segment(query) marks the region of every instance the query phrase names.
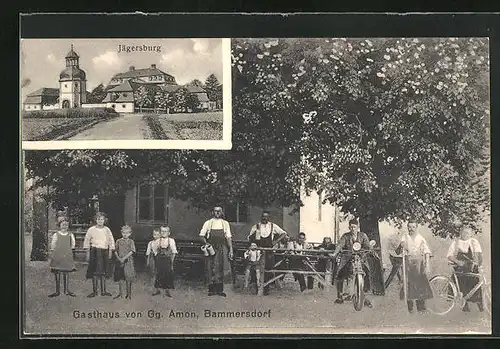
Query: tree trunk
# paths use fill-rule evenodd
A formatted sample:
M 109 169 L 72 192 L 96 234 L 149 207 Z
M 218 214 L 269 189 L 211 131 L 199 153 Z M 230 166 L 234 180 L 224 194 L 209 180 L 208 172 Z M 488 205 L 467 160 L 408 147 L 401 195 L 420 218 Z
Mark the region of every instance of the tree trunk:
M 380 295 L 385 295 L 384 282 L 384 272 L 382 266 L 382 255 L 380 235 L 378 223 L 379 221 L 378 217 L 372 215 L 368 215 L 360 219 L 360 230 L 368 235 L 369 239 L 376 242 L 375 248 L 377 249 L 376 253 L 379 257 L 379 259 L 367 254 L 367 261 L 369 266 L 370 272 L 370 283 L 371 289 L 373 294 Z
M 32 249 L 30 257 L 30 261 L 46 261 L 48 257 L 48 203 L 43 199 L 35 197 L 33 203 L 33 233 L 32 231 L 33 240 Z

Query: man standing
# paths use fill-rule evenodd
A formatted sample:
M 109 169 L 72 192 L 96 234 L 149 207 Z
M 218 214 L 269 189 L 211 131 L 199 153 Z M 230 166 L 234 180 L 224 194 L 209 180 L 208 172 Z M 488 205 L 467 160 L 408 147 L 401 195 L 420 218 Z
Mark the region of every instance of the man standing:
M 263 211 L 259 222 L 252 226 L 251 230 L 247 238 L 252 243 L 256 243 L 258 247 L 270 248 L 274 247 L 278 238 L 288 235 L 283 229 L 276 224 L 269 221 L 270 215 L 269 211 Z M 261 258 L 261 262 L 265 268 L 261 268 L 261 270 L 274 268 L 275 262 L 274 254 L 269 253 L 264 253 L 265 258 Z M 271 275 L 268 273 L 264 273 L 264 277 L 260 278 L 264 283 L 271 279 Z M 269 285 L 264 287 L 264 295 L 269 295 Z
M 362 249 L 371 249 L 368 237 L 366 233 L 360 232 L 357 219 L 351 219 L 349 222 L 349 232 L 343 234 L 338 243 L 335 250 L 331 256 L 335 259 L 341 253 L 340 257 L 337 261 L 335 271 L 337 294 L 336 304 L 340 304 L 344 302 L 343 295 L 343 287 L 344 281 L 348 279 L 353 273 L 352 258 L 353 244 L 356 242 L 360 243 Z M 364 286 L 364 292 L 370 291 L 369 272 L 365 261 L 362 269 L 365 269 Z M 365 297 L 364 305 L 371 308 L 372 306 L 371 302 Z
M 390 236 L 388 243 L 389 258 L 392 266 L 392 268 L 386 280 L 384 285 L 384 289 L 387 289 L 395 276 L 397 275 L 400 285 L 402 281 L 401 273 L 403 261 L 402 258 L 402 254 L 397 252 L 402 237 L 399 230 Z
M 398 248 L 397 252 L 404 252 L 405 263 L 406 283 L 401 290 L 400 297 L 402 299 L 406 296 L 408 310 L 411 314 L 414 308 L 413 305 L 415 300 L 416 307 L 418 312 L 422 313 L 426 311 L 426 307 L 425 300 L 433 297 L 428 278 L 430 274 L 430 256 L 431 252 L 425 238 L 417 232 L 417 225 L 416 221 L 412 219 L 408 221 L 408 235 L 404 235 Z
M 233 258 L 233 252 L 230 227 L 229 223 L 222 218 L 223 214 L 222 207 L 216 206 L 213 210 L 213 217 L 205 222 L 199 234 L 204 244 L 209 244 L 213 247 L 215 254 L 211 256 L 207 257 L 208 267 L 208 281 L 209 279 L 208 292 L 208 296 L 217 295 L 225 297 L 226 295 L 223 290 L 224 264 L 224 246 L 227 246 L 229 252 L 228 257 L 231 261 Z

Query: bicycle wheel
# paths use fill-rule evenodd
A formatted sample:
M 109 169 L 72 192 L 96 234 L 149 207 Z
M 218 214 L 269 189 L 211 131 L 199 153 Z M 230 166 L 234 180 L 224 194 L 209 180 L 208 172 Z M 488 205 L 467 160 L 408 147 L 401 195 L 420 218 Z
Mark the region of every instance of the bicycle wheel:
M 438 315 L 444 315 L 451 311 L 456 301 L 458 293 L 456 288 L 453 282 L 448 277 L 440 275 L 432 277 L 429 281 L 433 296 L 433 298 L 428 300 L 428 307 L 431 312 Z
M 357 274 L 354 281 L 354 285 L 355 293 L 354 291 L 353 302 L 354 308 L 357 312 L 358 311 L 362 310 L 364 303 L 365 298 L 364 291 L 364 282 L 363 275 L 361 274 Z
M 491 300 L 491 284 L 489 281 L 482 286 L 482 292 L 483 306 L 485 311 L 491 316 L 491 309 L 492 305 Z

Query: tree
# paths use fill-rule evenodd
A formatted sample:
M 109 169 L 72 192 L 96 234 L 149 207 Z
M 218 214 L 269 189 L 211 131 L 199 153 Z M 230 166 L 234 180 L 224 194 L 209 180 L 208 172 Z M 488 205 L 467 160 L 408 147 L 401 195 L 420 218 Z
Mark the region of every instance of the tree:
M 101 83 L 92 90 L 88 96 L 87 101 L 87 103 L 101 103 L 104 99 L 106 97 L 107 93 L 103 84 Z
M 186 100 L 187 102 L 187 97 L 189 94 L 188 89 L 185 87 L 181 87 L 175 91 L 174 94 L 174 105 L 175 109 L 185 112 L 187 108 Z
M 306 190 L 324 190 L 327 200 L 341 206 L 343 211 L 360 217 L 363 230 L 379 241 L 378 221 L 385 218 L 399 222 L 411 215 L 429 224 L 435 233 L 444 236 L 450 232 L 454 220 L 467 218 L 468 223 L 478 230 L 481 210 L 488 207 L 487 183 L 476 181 L 477 193 L 473 194 L 467 189 L 479 175 L 487 171 L 485 164 L 488 129 L 488 48 L 486 39 L 471 39 L 440 38 L 436 39 L 400 39 L 234 40 L 233 45 L 233 113 L 258 125 L 261 114 L 271 119 L 271 125 L 278 128 L 282 122 L 289 132 L 297 130 L 288 140 L 290 151 L 302 159 L 288 170 L 292 177 L 302 182 Z
M 140 85 L 134 92 L 134 100 L 135 104 L 139 105 L 140 109 L 140 112 L 142 112 L 142 108 L 147 105 L 151 103 L 149 91 L 145 85 Z
M 200 103 L 197 94 L 193 93 L 188 93 L 185 100 L 186 106 L 189 109 L 193 111 L 198 111 L 199 109 Z
M 190 86 L 194 86 L 197 87 L 204 88 L 204 87 L 203 83 L 199 80 L 197 79 L 195 79 L 193 80 L 186 85 Z
M 221 84 L 219 82 L 217 78 L 214 74 L 210 74 L 207 78 L 205 82 L 205 89 L 207 93 L 207 95 L 210 101 L 217 101 L 219 97 L 219 92 Z

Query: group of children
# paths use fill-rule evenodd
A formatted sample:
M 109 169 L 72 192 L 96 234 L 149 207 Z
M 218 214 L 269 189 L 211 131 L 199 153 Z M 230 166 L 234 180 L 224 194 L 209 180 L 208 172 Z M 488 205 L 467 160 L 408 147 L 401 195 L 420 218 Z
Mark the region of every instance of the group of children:
M 89 228 L 84 238 L 83 247 L 86 251 L 86 259 L 88 263 L 86 278 L 92 280 L 93 291 L 87 297 L 91 298 L 98 295 L 98 284 L 100 283 L 100 296 L 112 296 L 106 289 L 106 280 L 110 275 L 111 260 L 115 256 L 113 279 L 119 286 L 119 292 L 113 299 L 122 298 L 125 290 L 125 299 L 132 299 L 132 284 L 136 277 L 134 263 L 134 256 L 136 252 L 135 242 L 130 238 L 132 231 L 131 227 L 126 225 L 121 228 L 121 237 L 115 241 L 110 230 L 106 225 L 106 215 L 99 211 L 95 217 L 95 225 Z M 147 263 L 152 279 L 152 284 L 154 288 L 153 296 L 160 295 L 160 289 L 164 289 L 166 296 L 172 297 L 169 290 L 174 288 L 173 266 L 177 252 L 175 240 L 169 237 L 171 228 L 163 225 L 159 230 L 155 229 L 153 233 L 153 240 L 149 242 L 146 253 Z M 50 247 L 51 251 L 50 267 L 55 276 L 55 292 L 48 296 L 52 298 L 60 295 L 60 280 L 63 276 L 64 294 L 72 297 L 76 295 L 68 289 L 68 274 L 76 270 L 73 252 L 75 245 L 75 236 L 68 231 L 69 223 L 65 216 L 58 219 L 59 230 L 53 234 Z

